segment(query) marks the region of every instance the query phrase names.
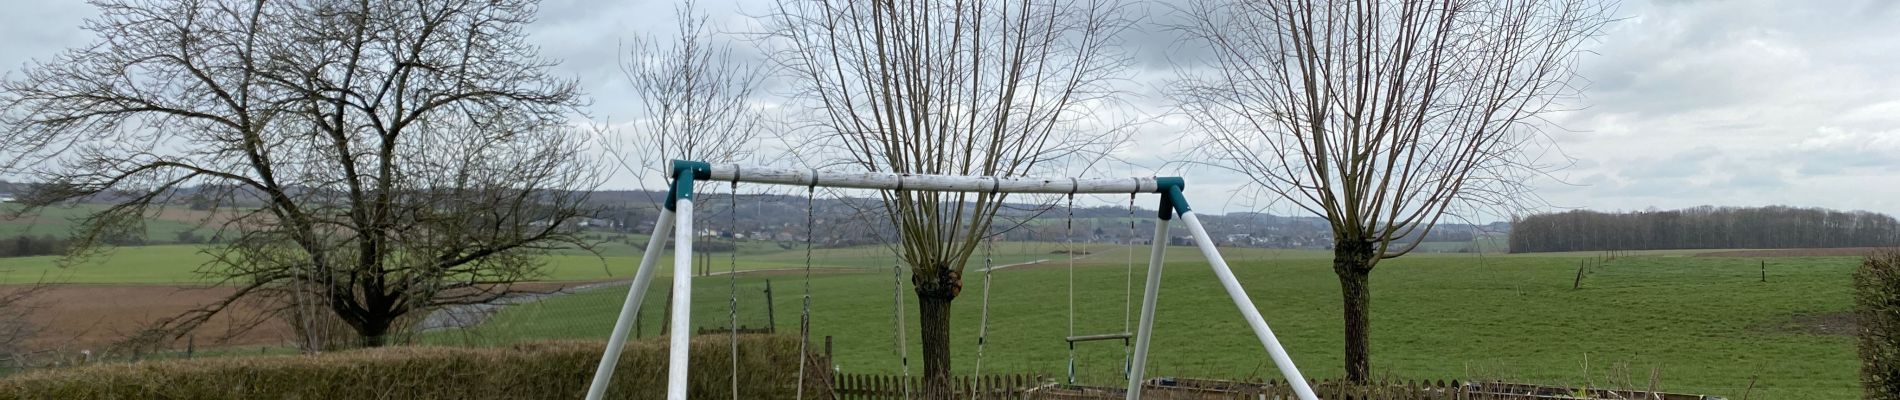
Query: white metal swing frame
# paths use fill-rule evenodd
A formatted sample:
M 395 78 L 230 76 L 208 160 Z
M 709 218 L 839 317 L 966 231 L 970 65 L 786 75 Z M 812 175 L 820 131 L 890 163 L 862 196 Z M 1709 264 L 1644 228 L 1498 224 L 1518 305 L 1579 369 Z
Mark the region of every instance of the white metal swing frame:
M 639 266 L 587 394 L 587 400 L 600 400 L 605 394 L 628 333 L 655 272 L 656 265 L 668 235 L 673 233 L 675 255 L 672 287 L 679 299 L 691 299 L 693 191 L 695 181 L 738 182 L 800 186 L 892 190 L 1066 194 L 1120 194 L 1159 193 L 1161 200 L 1150 256 L 1132 364 L 1127 368 L 1127 399 L 1139 399 L 1152 331 L 1170 219 L 1177 216 L 1186 224 L 1196 246 L 1209 262 L 1216 276 L 1284 377 L 1301 400 L 1318 399 L 1242 287 L 1181 193 L 1185 181 L 1177 177 L 1089 178 L 1040 178 L 961 176 L 881 173 L 846 173 L 708 164 L 703 162 L 675 160 L 667 172 L 673 179 L 666 207 L 660 213 Z M 668 400 L 686 400 L 691 301 L 676 301 L 672 303 L 667 383 Z

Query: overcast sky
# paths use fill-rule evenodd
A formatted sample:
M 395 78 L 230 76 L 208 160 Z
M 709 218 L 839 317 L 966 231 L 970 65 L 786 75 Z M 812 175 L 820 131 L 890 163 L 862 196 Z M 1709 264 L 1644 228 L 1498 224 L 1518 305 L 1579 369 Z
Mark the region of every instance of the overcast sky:
M 1554 137 L 1575 164 L 1536 186 L 1552 207 L 1629 210 L 1707 205 L 1753 206 L 1777 204 L 1867 210 L 1900 215 L 1900 6 L 1889 0 L 1827 1 L 1795 0 L 1641 0 L 1621 3 L 1620 18 L 1582 61 L 1586 109 L 1553 116 L 1552 120 L 1568 130 Z M 628 121 L 639 117 L 629 85 L 619 73 L 615 54 L 620 42 L 639 32 L 670 33 L 673 1 L 545 0 L 530 39 L 543 47 L 543 54 L 564 61 L 559 72 L 577 77 L 595 102 L 590 112 L 599 120 Z M 1239 177 L 1208 169 L 1180 171 L 1163 163 L 1190 156 L 1186 149 L 1195 140 L 1184 122 L 1161 117 L 1141 127 L 1134 144 L 1117 155 L 1134 163 L 1087 173 L 1094 176 L 1185 174 L 1199 208 L 1233 212 L 1261 206 L 1283 214 L 1292 210 L 1249 199 L 1253 194 Z M 79 25 L 95 11 L 81 1 L 0 0 L 7 13 L 0 13 L 0 67 L 13 71 L 24 63 L 93 40 Z M 1143 88 L 1154 87 L 1173 76 L 1170 67 L 1194 53 L 1161 29 L 1148 29 L 1125 39 L 1136 59 L 1133 81 Z M 767 12 L 768 0 L 700 0 L 701 5 L 719 23 L 742 30 L 752 16 Z M 1129 93 L 1127 103 L 1161 114 L 1166 102 L 1148 88 Z M 1135 8 L 1151 20 L 1166 20 L 1166 6 L 1142 5 Z M 619 188 L 637 185 L 624 177 L 608 183 Z

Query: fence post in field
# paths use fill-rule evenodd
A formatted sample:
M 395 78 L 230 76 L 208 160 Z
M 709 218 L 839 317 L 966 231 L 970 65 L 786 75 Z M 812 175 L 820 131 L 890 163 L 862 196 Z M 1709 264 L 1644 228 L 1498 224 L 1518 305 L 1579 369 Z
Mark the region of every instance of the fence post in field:
M 772 287 L 771 282 L 768 278 L 765 282 L 764 294 L 766 299 L 765 303 L 767 311 L 768 323 L 767 329 L 768 333 L 775 333 L 776 329 L 775 314 L 772 293 Z
M 669 290 L 666 300 L 666 305 L 663 310 L 662 322 L 660 335 L 666 335 L 669 333 L 671 322 L 671 314 L 672 306 L 674 301 L 673 296 L 673 292 Z
M 1766 283 L 1766 264 L 1765 260 L 1761 260 L 1761 282 Z
M 1583 276 L 1585 265 L 1585 261 L 1580 260 L 1579 268 L 1576 273 L 1575 279 L 1573 283 L 1573 290 L 1580 289 L 1581 280 Z

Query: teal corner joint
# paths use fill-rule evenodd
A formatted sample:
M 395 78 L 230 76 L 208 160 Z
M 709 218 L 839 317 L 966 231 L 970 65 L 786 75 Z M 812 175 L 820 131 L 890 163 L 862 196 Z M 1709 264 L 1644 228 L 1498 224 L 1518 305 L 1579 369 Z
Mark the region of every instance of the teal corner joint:
M 1159 207 L 1159 218 L 1163 220 L 1170 220 L 1178 213 L 1184 213 L 1192 211 L 1182 192 L 1185 186 L 1185 180 L 1180 177 L 1159 177 L 1155 179 L 1157 186 L 1155 193 L 1162 195 Z
M 671 170 L 675 175 L 669 189 L 668 197 L 664 205 L 667 211 L 677 211 L 676 207 L 678 199 L 692 200 L 693 196 L 693 185 L 695 180 L 710 179 L 711 171 L 711 165 L 707 162 L 684 160 L 673 160 Z

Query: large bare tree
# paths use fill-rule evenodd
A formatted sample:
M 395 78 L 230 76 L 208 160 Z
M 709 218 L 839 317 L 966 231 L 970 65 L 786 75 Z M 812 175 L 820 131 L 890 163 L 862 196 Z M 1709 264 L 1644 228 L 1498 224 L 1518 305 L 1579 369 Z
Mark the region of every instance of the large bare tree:
M 591 176 L 579 152 L 583 144 L 564 123 L 579 101 L 573 82 L 550 75 L 551 62 L 538 57 L 522 31 L 535 12 L 534 0 L 356 0 L 250 1 L 228 0 L 97 0 L 101 15 L 85 22 L 99 41 L 29 65 L 17 78 L 0 83 L 0 150 L 9 172 L 24 174 L 39 182 L 21 201 L 35 207 L 78 201 L 110 201 L 112 206 L 86 219 L 76 234 L 79 249 L 96 248 L 99 238 L 138 228 L 144 218 L 184 198 L 210 205 L 212 225 L 227 244 L 208 249 L 214 260 L 200 268 L 212 280 L 237 288 L 231 297 L 161 323 L 154 332 L 182 334 L 241 300 L 263 298 L 301 310 L 325 310 L 349 326 L 367 346 L 380 346 L 408 315 L 452 305 L 487 302 L 513 290 L 510 284 L 539 274 L 539 254 L 553 247 L 582 244 L 562 225 L 579 214 Z
M 1085 131 L 1079 126 L 1091 122 L 1127 58 L 1117 52 L 1114 37 L 1128 26 L 1121 5 L 1110 1 L 1039 0 L 1002 2 L 876 1 L 818 1 L 782 0 L 778 4 L 771 42 L 786 46 L 779 57 L 798 99 L 815 108 L 807 125 L 820 137 L 811 140 L 829 150 L 807 150 L 802 157 L 814 164 L 842 163 L 874 171 L 923 174 L 1019 176 L 1042 170 L 1113 143 L 1120 130 Z M 1006 193 L 947 193 L 894 190 L 881 192 L 885 213 L 898 231 L 896 248 L 912 273 L 911 283 L 919 302 L 924 371 L 923 399 L 950 399 L 950 304 L 961 293 L 964 264 L 986 235 Z
M 1539 159 L 1550 144 L 1541 120 L 1577 93 L 1573 66 L 1581 48 L 1608 22 L 1609 7 L 1600 0 L 1399 0 L 1363 1 L 1265 0 L 1261 1 L 1204 1 L 1180 8 L 1190 20 L 1180 29 L 1212 50 L 1207 68 L 1186 69 L 1175 93 L 1183 109 L 1206 135 L 1210 153 L 1266 190 L 1330 222 L 1334 233 L 1334 270 L 1342 286 L 1347 377 L 1362 383 L 1369 377 L 1369 274 L 1380 262 L 1410 253 L 1444 215 L 1522 204 L 1528 179 L 1550 168 Z

